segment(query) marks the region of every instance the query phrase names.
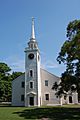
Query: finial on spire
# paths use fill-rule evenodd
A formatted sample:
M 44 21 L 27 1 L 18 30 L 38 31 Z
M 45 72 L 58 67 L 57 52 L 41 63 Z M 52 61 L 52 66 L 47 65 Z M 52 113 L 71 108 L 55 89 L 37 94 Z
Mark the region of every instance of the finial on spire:
M 32 25 L 31 36 L 31 40 L 35 40 L 35 35 L 34 24 L 34 17 L 32 17 Z

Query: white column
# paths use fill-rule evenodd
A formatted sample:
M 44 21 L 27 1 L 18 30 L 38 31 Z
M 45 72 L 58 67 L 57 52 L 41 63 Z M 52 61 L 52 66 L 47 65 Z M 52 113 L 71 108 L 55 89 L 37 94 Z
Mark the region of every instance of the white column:
M 74 104 L 78 104 L 78 94 L 79 93 L 76 92 L 72 93 L 73 97 L 73 102 Z
M 61 96 L 60 100 L 60 104 L 62 107 L 63 102 L 63 98 Z
M 69 95 L 67 95 L 66 99 L 66 103 L 69 104 Z

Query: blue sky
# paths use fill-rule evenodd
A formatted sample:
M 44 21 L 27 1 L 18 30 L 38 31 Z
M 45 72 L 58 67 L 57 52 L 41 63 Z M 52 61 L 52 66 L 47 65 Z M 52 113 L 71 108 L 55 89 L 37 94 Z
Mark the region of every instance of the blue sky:
M 66 39 L 66 28 L 69 22 L 74 20 L 76 19 L 80 19 L 80 0 L 0 0 L 0 62 L 5 62 L 11 67 L 13 71 L 24 71 L 24 61 L 25 57 L 24 50 L 27 45 L 28 40 L 29 41 L 31 33 L 31 17 L 33 16 L 35 19 L 35 27 L 36 39 L 38 42 L 41 53 L 41 61 L 42 67 L 43 67 L 56 75 L 60 76 L 63 71 L 64 73 L 65 68 L 64 65 L 59 65 L 56 60 L 57 57 L 59 52 L 62 45 Z

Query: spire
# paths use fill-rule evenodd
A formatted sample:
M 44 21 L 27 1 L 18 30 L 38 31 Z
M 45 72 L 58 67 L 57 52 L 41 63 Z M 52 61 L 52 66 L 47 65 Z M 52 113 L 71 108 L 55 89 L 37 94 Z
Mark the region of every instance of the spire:
M 33 40 L 31 41 L 35 40 L 35 35 L 34 24 L 34 18 L 32 16 L 32 27 L 31 32 L 31 36 L 30 40 Z
M 30 41 L 29 40 L 28 45 L 30 49 L 34 49 L 38 48 L 37 42 L 35 38 L 34 23 L 34 18 L 32 16 L 32 23 L 31 28 L 32 26 L 31 30 L 31 34 Z

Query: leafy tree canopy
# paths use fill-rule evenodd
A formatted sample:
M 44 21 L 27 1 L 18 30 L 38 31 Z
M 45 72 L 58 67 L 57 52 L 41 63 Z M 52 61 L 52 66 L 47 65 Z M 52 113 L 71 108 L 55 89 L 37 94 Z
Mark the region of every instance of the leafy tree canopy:
M 11 101 L 11 95 L 12 97 L 11 93 L 12 94 L 11 90 L 12 92 L 11 85 L 12 80 L 13 80 L 24 73 L 20 72 L 13 72 L 12 74 L 8 73 L 11 71 L 11 68 L 5 63 L 0 62 L 0 101 Z
M 11 76 L 13 81 L 15 79 L 24 73 L 20 72 L 13 72 Z
M 5 63 L 0 62 L 0 73 L 6 73 L 10 71 L 11 71 L 10 67 Z
M 70 22 L 67 27 L 67 31 L 66 36 L 67 39 L 62 46 L 58 56 L 57 58 L 57 62 L 58 60 L 59 64 L 64 63 L 66 66 L 66 70 L 63 74 L 62 72 L 61 78 L 61 82 L 55 87 L 55 83 L 53 86 L 53 88 L 54 90 L 57 86 L 57 93 L 55 94 L 59 95 L 71 90 L 71 91 L 75 90 L 79 91 L 77 92 L 80 93 L 80 20 L 73 20 L 75 21 Z

